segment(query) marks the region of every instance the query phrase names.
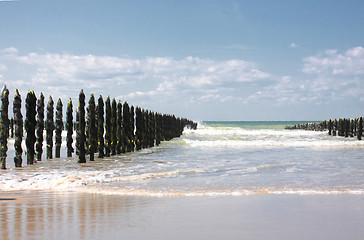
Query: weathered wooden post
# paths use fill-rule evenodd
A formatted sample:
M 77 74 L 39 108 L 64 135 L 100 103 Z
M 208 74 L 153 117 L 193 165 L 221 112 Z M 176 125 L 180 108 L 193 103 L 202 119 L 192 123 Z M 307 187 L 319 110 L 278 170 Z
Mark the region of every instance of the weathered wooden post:
M 43 93 L 41 93 L 39 98 L 37 101 L 37 118 L 36 133 L 37 137 L 36 150 L 37 161 L 41 161 L 42 160 L 43 148 L 43 144 L 44 120 L 44 97 Z
M 143 126 L 142 121 L 141 111 L 140 107 L 136 107 L 135 116 L 136 114 L 136 130 L 135 137 L 136 151 L 141 150 L 142 133 L 143 129 L 142 124 Z
M 67 140 L 67 157 L 72 157 L 72 153 L 74 152 L 73 146 L 72 148 L 73 139 L 72 134 L 73 136 L 73 106 L 71 98 L 70 98 L 68 103 L 66 115 L 67 119 L 66 120 Z
M 134 115 L 135 117 L 134 108 L 133 104 L 130 108 L 130 151 L 134 151 L 135 147 L 135 136 L 134 131 L 135 129 L 134 120 L 135 122 Z
M 121 148 L 122 148 L 123 139 L 122 132 L 122 104 L 120 100 L 117 105 L 117 141 L 116 152 L 117 154 L 121 154 L 122 150 Z
M 105 155 L 106 157 L 110 157 L 111 150 L 112 132 L 111 134 L 112 129 L 111 118 L 111 106 L 110 97 L 108 96 L 105 102 L 105 114 L 106 112 L 105 121 Z
M 98 100 L 98 106 L 97 110 L 98 118 L 97 116 L 98 122 L 98 144 L 99 158 L 103 158 L 104 156 L 104 103 L 101 94 Z
M 76 137 L 77 145 L 79 152 L 79 158 L 78 163 L 86 163 L 85 152 L 85 143 L 86 139 L 85 134 L 85 96 L 83 91 L 82 89 L 79 95 L 78 112 L 79 121 L 78 124 L 78 128 L 76 132 Z
M 55 127 L 54 124 L 54 102 L 52 98 L 50 95 L 47 106 L 47 110 L 46 115 L 47 115 L 46 124 L 46 140 L 47 148 L 46 146 L 47 152 L 47 159 L 52 159 L 53 157 L 53 152 L 52 154 L 53 148 L 53 132 Z
M 357 135 L 358 140 L 362 140 L 363 123 L 363 119 L 364 118 L 360 117 L 358 122 Z
M 332 133 L 331 134 L 332 130 L 332 122 L 330 118 L 328 121 L 328 134 L 331 135 Z
M 9 95 L 9 91 L 6 86 L 4 86 L 1 92 L 1 103 L 2 101 L 1 108 L 0 129 L 0 155 L 1 169 L 6 169 L 6 164 L 7 150 L 8 150 L 7 146 L 7 142 L 9 135 L 9 120 L 8 115 Z
M 22 148 L 23 128 L 23 117 L 21 111 L 21 102 L 22 104 L 21 96 L 19 93 L 18 89 L 15 90 L 15 95 L 13 105 L 14 122 L 15 126 L 15 144 L 14 142 L 15 154 L 14 159 L 15 167 L 22 167 L 22 152 L 23 152 Z
M 55 145 L 56 147 L 55 158 L 60 158 L 60 151 L 62 142 L 62 138 L 63 122 L 63 105 L 61 100 L 59 97 L 56 108 L 56 119 L 55 136 L 56 140 Z
M 34 163 L 34 159 L 35 151 L 34 147 L 36 140 L 35 132 L 36 120 L 36 97 L 34 92 L 30 90 L 27 95 L 26 102 L 26 114 L 25 127 L 27 134 L 26 138 L 27 156 L 27 164 L 33 165 L 32 164 Z
M 87 115 L 88 135 L 88 145 L 90 157 L 90 161 L 94 161 L 94 155 L 97 151 L 98 144 L 97 137 L 98 139 L 98 134 L 96 126 L 96 112 L 95 99 L 93 93 L 91 93 L 91 95 L 87 109 Z
M 112 102 L 111 111 L 111 127 L 112 131 L 111 150 L 111 155 L 116 155 L 117 137 L 117 104 L 115 98 L 114 98 Z
M 354 137 L 354 119 L 350 119 L 350 124 L 349 135 L 350 137 Z

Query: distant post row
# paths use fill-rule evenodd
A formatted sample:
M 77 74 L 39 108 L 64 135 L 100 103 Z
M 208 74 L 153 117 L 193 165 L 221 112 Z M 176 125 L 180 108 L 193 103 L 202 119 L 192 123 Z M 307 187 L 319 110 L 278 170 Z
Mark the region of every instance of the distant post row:
M 328 135 L 347 137 L 357 137 L 358 141 L 362 139 L 363 131 L 363 117 L 351 119 L 346 118 L 342 118 L 319 122 L 314 122 L 290 126 L 286 126 L 286 129 L 299 129 L 317 131 L 328 131 Z
M 127 102 L 123 103 L 115 99 L 111 100 L 108 95 L 105 103 L 101 95 L 98 99 L 97 103 L 92 93 L 86 109 L 85 93 L 81 90 L 76 111 L 76 121 L 73 120 L 73 104 L 70 98 L 68 102 L 65 125 L 63 119 L 63 105 L 60 98 L 56 104 L 55 122 L 54 118 L 54 103 L 51 95 L 45 110 L 44 95 L 41 93 L 38 99 L 33 91 L 29 91 L 26 98 L 26 112 L 25 125 L 21 111 L 22 101 L 18 90 L 16 88 L 13 104 L 13 111 L 14 119 L 9 120 L 8 114 L 9 100 L 9 91 L 5 85 L 1 92 L 0 144 L 0 161 L 1 169 L 6 169 L 7 143 L 10 132 L 15 141 L 14 145 L 15 151 L 14 162 L 16 167 L 22 167 L 22 156 L 23 126 L 25 127 L 26 137 L 25 141 L 26 147 L 27 165 L 42 160 L 44 136 L 44 129 L 46 133 L 46 159 L 53 159 L 53 135 L 55 131 L 55 158 L 60 158 L 62 139 L 62 133 L 64 126 L 67 133 L 67 157 L 71 157 L 75 151 L 73 147 L 73 134 L 76 130 L 76 141 L 75 145 L 79 163 L 85 163 L 87 154 L 90 161 L 94 161 L 95 153 L 100 158 L 152 147 L 161 143 L 182 135 L 184 128 L 196 129 L 198 124 L 185 118 L 177 118 L 173 115 L 156 113 L 139 107 L 130 106 Z

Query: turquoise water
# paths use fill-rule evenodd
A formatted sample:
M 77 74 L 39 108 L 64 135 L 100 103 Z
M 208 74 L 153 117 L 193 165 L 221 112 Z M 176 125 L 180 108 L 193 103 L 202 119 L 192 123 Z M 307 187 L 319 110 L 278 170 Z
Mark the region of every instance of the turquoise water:
M 9 141 L 8 169 L 0 174 L 0 190 L 45 190 L 85 192 L 128 195 L 169 196 L 181 195 L 185 196 L 265 194 L 335 194 L 339 193 L 364 194 L 364 142 L 355 139 L 329 136 L 326 132 L 315 132 L 299 130 L 285 130 L 284 126 L 303 122 L 215 122 L 209 121 L 200 123 L 197 130 L 185 130 L 181 137 L 168 142 L 163 142 L 160 146 L 136 152 L 79 164 L 76 157 L 46 160 L 31 166 L 25 166 L 21 169 L 15 169 L 12 162 L 13 140 Z M 66 156 L 65 141 L 62 150 L 62 156 Z

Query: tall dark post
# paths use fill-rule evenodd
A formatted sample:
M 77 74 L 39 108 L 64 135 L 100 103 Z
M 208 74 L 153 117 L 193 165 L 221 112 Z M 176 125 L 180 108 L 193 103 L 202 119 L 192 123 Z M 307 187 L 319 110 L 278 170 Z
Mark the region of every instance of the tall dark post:
M 49 98 L 49 100 L 47 106 L 47 111 L 46 116 L 47 114 L 46 125 L 46 131 L 47 155 L 47 159 L 52 159 L 53 157 L 52 150 L 53 152 L 53 132 L 55 127 L 54 124 L 54 103 L 51 95 Z
M 87 109 L 87 115 L 88 135 L 88 144 L 90 157 L 90 161 L 94 161 L 94 155 L 97 151 L 97 139 L 98 135 L 96 125 L 96 112 L 95 99 L 93 94 L 92 92 Z
M 122 105 L 121 101 L 119 101 L 117 107 L 117 141 L 116 152 L 117 154 L 121 154 L 122 150 L 121 151 L 123 141 L 122 130 Z
M 22 167 L 22 148 L 23 128 L 23 117 L 21 111 L 21 102 L 22 104 L 21 96 L 19 93 L 18 89 L 15 90 L 15 95 L 13 105 L 14 122 L 15 126 L 15 141 L 14 145 L 15 151 L 15 155 L 14 159 L 15 167 Z
M 110 156 L 111 144 L 112 138 L 111 133 L 112 129 L 111 118 L 111 106 L 110 97 L 108 96 L 106 101 L 105 102 L 105 111 L 106 115 L 105 120 L 105 156 L 108 157 Z
M 34 163 L 34 159 L 35 151 L 34 147 L 36 140 L 35 132 L 36 120 L 36 97 L 34 92 L 33 91 L 29 91 L 27 95 L 26 102 L 26 114 L 25 127 L 27 134 L 26 138 L 27 156 L 27 164 L 31 164 L 30 165 Z
M 0 147 L 1 145 L 0 152 L 0 159 L 1 169 L 6 169 L 7 146 L 7 142 L 9 135 L 9 120 L 8 116 L 9 96 L 9 91 L 6 86 L 4 86 L 1 92 L 1 103 L 2 101 L 1 108 L 0 129 Z
M 73 106 L 71 98 L 70 98 L 68 103 L 66 115 L 67 115 L 66 123 L 67 137 L 67 157 L 72 157 L 72 153 L 74 152 L 73 146 L 72 148 L 73 139 L 72 134 L 73 136 Z
M 44 137 L 43 139 L 44 125 L 44 97 L 43 93 L 41 93 L 39 98 L 37 101 L 37 118 L 36 133 L 37 137 L 36 150 L 37 161 L 41 161 L 42 160 L 43 148 L 43 143 Z
M 111 113 L 111 119 L 112 131 L 111 150 L 111 155 L 116 155 L 117 137 L 117 104 L 115 98 L 114 98 L 112 102 Z
M 135 147 L 135 135 L 134 130 L 135 132 L 135 124 L 134 126 L 135 116 L 134 107 L 133 104 L 130 108 L 130 133 L 129 131 L 130 137 L 129 136 L 130 140 L 130 151 L 134 151 Z
M 99 158 L 103 158 L 104 156 L 104 103 L 101 94 L 98 100 L 98 107 L 97 111 L 98 117 L 97 116 L 98 122 L 98 144 Z
M 62 131 L 64 126 L 63 123 L 63 105 L 61 100 L 59 97 L 56 108 L 56 127 L 55 131 L 56 137 L 55 135 L 56 141 L 56 145 L 55 143 L 56 149 L 55 156 L 56 158 L 60 158 L 60 152 L 62 141 Z
M 141 150 L 142 137 L 143 127 L 142 115 L 140 107 L 136 107 L 135 113 L 136 117 L 136 136 L 135 138 L 136 150 Z
M 363 123 L 363 119 L 364 118 L 360 117 L 358 123 L 357 132 L 357 136 L 358 140 L 362 140 Z
M 78 163 L 86 163 L 85 152 L 85 143 L 86 139 L 85 132 L 85 96 L 83 91 L 82 89 L 79 95 L 78 111 L 79 119 L 77 132 L 76 139 L 79 152 L 79 158 Z

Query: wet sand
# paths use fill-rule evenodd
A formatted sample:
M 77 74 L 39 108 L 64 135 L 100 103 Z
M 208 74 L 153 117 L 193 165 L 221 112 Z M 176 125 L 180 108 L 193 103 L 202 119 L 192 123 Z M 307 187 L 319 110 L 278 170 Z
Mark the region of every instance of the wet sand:
M 0 192 L 0 239 L 147 239 L 267 239 L 361 239 L 364 234 L 364 196 L 343 194 L 333 195 L 276 195 L 272 194 L 262 195 L 206 197 L 166 197 L 124 196 L 81 193 L 38 192 Z

